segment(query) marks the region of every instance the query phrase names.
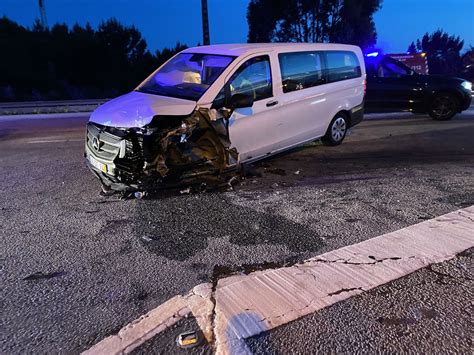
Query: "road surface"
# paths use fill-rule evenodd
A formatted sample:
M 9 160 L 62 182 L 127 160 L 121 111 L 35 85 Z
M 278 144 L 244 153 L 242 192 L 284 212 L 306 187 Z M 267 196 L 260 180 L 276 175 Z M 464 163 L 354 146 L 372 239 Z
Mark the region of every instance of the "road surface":
M 367 120 L 354 128 L 341 146 L 327 147 L 314 143 L 256 164 L 255 169 L 262 176 L 246 178 L 231 191 L 182 195 L 174 190 L 142 200 L 123 200 L 99 197 L 99 184 L 84 164 L 83 151 L 86 119 L 73 117 L 38 120 L 0 120 L 1 217 L 2 303 L 2 353 L 47 352 L 77 353 L 86 349 L 177 294 L 185 294 L 196 285 L 239 269 L 278 267 L 378 236 L 474 204 L 474 113 L 472 109 L 449 122 L 435 122 L 424 116 L 401 115 L 385 120 Z M 438 275 L 424 269 L 408 277 L 348 300 L 248 341 L 250 348 L 257 353 L 312 349 L 327 352 L 335 349 L 340 352 L 389 350 L 466 352 L 472 345 L 466 308 L 472 307 L 472 253 L 468 253 L 438 267 L 458 278 L 438 280 Z M 174 334 L 188 325 L 183 322 L 140 349 L 143 353 L 159 352 L 156 347 L 164 343 L 173 351 Z

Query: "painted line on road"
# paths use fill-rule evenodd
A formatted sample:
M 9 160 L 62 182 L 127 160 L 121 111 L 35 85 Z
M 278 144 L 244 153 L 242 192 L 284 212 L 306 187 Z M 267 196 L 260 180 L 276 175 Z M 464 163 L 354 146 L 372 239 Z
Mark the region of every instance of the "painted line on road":
M 26 143 L 31 144 L 38 144 L 55 143 L 74 142 L 84 142 L 84 139 L 52 139 L 48 140 L 39 140 L 29 141 Z
M 197 285 L 187 296 L 177 296 L 120 330 L 118 334 L 103 340 L 88 350 L 87 354 L 111 354 L 128 353 L 186 315 L 193 313 L 207 340 L 214 341 L 214 348 L 218 354 L 248 353 L 244 339 L 272 329 L 346 299 L 407 275 L 429 265 L 451 259 L 464 250 L 474 247 L 474 205 L 433 219 L 320 255 L 293 266 L 254 272 L 247 275 L 235 275 L 220 279 L 213 290 L 210 284 Z

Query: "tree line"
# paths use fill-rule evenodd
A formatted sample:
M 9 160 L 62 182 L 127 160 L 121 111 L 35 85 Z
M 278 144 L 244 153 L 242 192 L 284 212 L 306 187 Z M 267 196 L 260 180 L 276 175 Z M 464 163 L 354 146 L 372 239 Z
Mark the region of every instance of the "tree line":
M 381 7 L 382 0 L 255 0 L 251 0 L 248 6 L 247 17 L 249 27 L 248 42 L 328 42 L 354 44 L 364 48 L 372 47 L 376 42 L 377 35 L 373 16 Z
M 132 26 L 124 26 L 113 18 L 102 23 L 95 29 L 89 25 L 81 26 L 77 24 L 70 28 L 65 24 L 56 24 L 50 29 L 43 28 L 37 20 L 30 29 L 22 26 L 4 16 L 0 21 L 0 47 L 2 51 L 0 58 L 0 101 L 103 98 L 114 97 L 131 90 L 149 74 L 176 53 L 188 47 L 178 42 L 174 48 L 167 48 L 152 54 L 139 30 Z
M 458 36 L 450 35 L 442 30 L 440 29 L 431 34 L 426 33 L 422 38 L 412 42 L 409 46 L 407 50 L 408 53 L 412 53 L 423 52 L 427 53 L 429 70 L 431 74 L 448 74 L 453 75 L 457 74 L 466 66 L 474 63 L 473 55 L 474 51 L 472 45 L 470 48 L 465 54 L 461 56 L 461 51 L 464 46 L 464 41 Z

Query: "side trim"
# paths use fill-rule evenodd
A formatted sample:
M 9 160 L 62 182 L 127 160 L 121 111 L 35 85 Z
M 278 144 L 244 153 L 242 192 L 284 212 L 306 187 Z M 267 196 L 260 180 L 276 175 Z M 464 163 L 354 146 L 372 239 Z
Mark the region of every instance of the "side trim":
M 355 107 L 350 110 L 350 127 L 352 127 L 358 124 L 363 120 L 364 112 L 364 103 L 362 103 L 362 104 Z
M 252 163 L 256 161 L 261 160 L 280 153 L 284 151 L 292 149 L 305 144 L 319 139 L 324 136 L 320 135 L 322 136 L 317 136 L 301 142 L 281 148 L 277 150 L 255 157 L 242 161 L 238 162 L 241 164 L 245 164 Z

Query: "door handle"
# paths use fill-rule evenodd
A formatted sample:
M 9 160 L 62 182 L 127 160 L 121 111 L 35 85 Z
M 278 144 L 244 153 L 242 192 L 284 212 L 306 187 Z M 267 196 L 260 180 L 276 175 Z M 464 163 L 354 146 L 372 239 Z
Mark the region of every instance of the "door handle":
M 271 107 L 277 105 L 278 103 L 278 101 L 269 101 L 271 102 L 267 102 L 266 105 L 267 107 Z

